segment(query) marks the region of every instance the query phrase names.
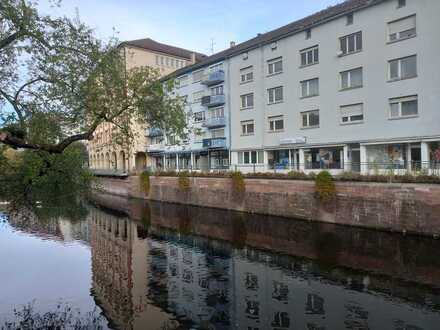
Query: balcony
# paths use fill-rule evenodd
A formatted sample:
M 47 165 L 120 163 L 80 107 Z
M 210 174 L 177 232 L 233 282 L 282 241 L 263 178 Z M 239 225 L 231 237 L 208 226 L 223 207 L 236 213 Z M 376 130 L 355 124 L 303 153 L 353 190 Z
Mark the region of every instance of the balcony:
M 146 136 L 149 137 L 153 137 L 162 136 L 163 134 L 162 130 L 158 128 L 151 127 L 146 130 Z
M 217 128 L 226 126 L 226 118 L 224 117 L 218 117 L 214 118 L 210 118 L 206 119 L 203 125 L 205 127 L 209 128 L 209 129 L 213 128 Z
M 220 137 L 222 138 L 215 138 L 203 139 L 203 146 L 204 148 L 213 149 L 221 149 L 226 148 L 226 138 L 224 137 Z
M 157 144 L 152 144 L 148 146 L 147 147 L 147 152 L 150 153 L 159 153 L 164 151 L 165 149 L 165 145 L 161 143 Z
M 202 106 L 212 107 L 217 106 L 219 106 L 225 104 L 225 95 L 223 94 L 219 95 L 217 95 L 205 96 L 203 97 L 201 102 Z
M 225 74 L 223 70 L 219 70 L 219 71 L 212 72 L 207 75 L 203 78 L 202 83 L 203 84 L 207 86 L 211 86 L 223 82 L 225 78 Z

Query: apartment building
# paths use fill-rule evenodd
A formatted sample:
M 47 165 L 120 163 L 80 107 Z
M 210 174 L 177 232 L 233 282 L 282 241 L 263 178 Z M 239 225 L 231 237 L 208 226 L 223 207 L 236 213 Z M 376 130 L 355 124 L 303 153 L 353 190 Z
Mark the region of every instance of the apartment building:
M 151 162 L 146 153 L 147 146 L 151 145 L 154 141 L 155 137 L 148 134 L 147 127 L 143 125 L 133 122 L 132 130 L 136 134 L 133 142 L 127 147 L 120 146 L 113 141 L 113 125 L 109 123 L 103 123 L 96 129 L 93 140 L 88 143 L 89 159 L 89 164 L 92 169 L 116 170 L 124 172 L 135 170 L 141 170 L 147 167 Z M 161 75 L 166 75 L 177 70 L 199 62 L 205 58 L 205 55 L 184 49 L 160 43 L 151 39 L 150 38 L 122 42 L 119 46 L 125 59 L 127 70 L 137 67 L 147 66 L 160 70 Z
M 177 79 L 178 83 L 174 93 L 186 99 L 185 111 L 187 115 L 188 135 L 186 139 L 177 141 L 172 135 L 161 138 L 147 148 L 149 154 L 156 159 L 153 169 L 184 170 L 199 170 L 203 171 L 214 170 L 224 170 L 229 169 L 229 151 L 230 141 L 228 96 L 229 94 L 228 79 L 224 54 L 220 53 L 206 58 L 199 63 L 179 70 L 163 79 Z M 162 133 L 154 130 L 158 134 Z
M 227 54 L 230 84 L 231 156 L 231 168 L 243 171 L 283 171 L 292 170 L 312 171 L 327 169 L 335 173 L 345 170 L 368 172 L 391 170 L 395 172 L 437 168 L 440 161 L 440 66 L 439 58 L 440 40 L 435 32 L 440 30 L 440 21 L 436 18 L 440 12 L 440 2 L 436 0 L 349 0 L 238 45 Z
M 230 169 L 244 171 L 282 171 L 296 170 L 311 172 L 326 169 L 335 174 L 342 171 L 355 171 L 364 173 L 422 171 L 438 173 L 440 168 L 440 63 L 438 59 L 440 40 L 435 34 L 440 28 L 436 15 L 440 12 L 440 2 L 433 0 L 349 0 L 307 17 L 239 44 L 204 59 L 199 63 L 179 70 L 164 79 L 175 77 L 182 81 L 180 89 L 175 92 L 188 98 L 187 112 L 192 118 L 188 124 L 208 128 L 199 136 L 191 136 L 180 145 L 167 140 L 158 150 L 168 156 L 159 155 L 157 163 L 171 169 L 212 169 L 209 153 L 211 149 L 229 151 Z M 209 124 L 209 118 L 216 117 L 215 108 L 208 103 L 214 97 L 222 100 L 220 106 L 224 119 L 225 146 L 216 147 L 222 132 Z M 201 77 L 221 66 L 223 78 L 211 85 Z M 179 162 L 179 153 L 187 153 L 185 157 Z M 217 86 L 222 86 L 219 97 Z

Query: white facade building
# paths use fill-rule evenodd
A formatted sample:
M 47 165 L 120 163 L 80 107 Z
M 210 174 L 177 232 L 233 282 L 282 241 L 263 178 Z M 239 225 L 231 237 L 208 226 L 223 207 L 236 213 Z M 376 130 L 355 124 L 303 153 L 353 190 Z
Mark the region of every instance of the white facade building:
M 440 0 L 349 0 L 310 16 L 254 38 L 206 58 L 200 63 L 177 71 L 177 77 L 189 76 L 189 83 L 178 92 L 191 100 L 189 110 L 193 114 L 203 110 L 193 99 L 196 92 L 208 96 L 210 91 L 192 78 L 200 70 L 222 62 L 224 101 L 226 149 L 230 148 L 230 169 L 246 172 L 285 171 L 295 170 L 308 172 L 327 169 L 334 173 L 344 171 L 355 171 L 365 173 L 404 173 L 410 171 L 440 172 L 440 41 L 436 33 L 440 30 Z
M 252 42 L 253 46 L 230 58 L 231 112 L 231 163 L 233 168 L 243 171 L 296 170 L 311 171 L 324 168 L 332 171 L 351 170 L 364 172 L 413 170 L 437 168 L 440 160 L 440 64 L 440 41 L 435 32 L 440 30 L 440 22 L 436 17 L 440 12 L 440 2 L 436 0 L 348 1 L 307 18 L 261 36 Z M 252 79 L 247 79 L 242 75 L 250 75 Z

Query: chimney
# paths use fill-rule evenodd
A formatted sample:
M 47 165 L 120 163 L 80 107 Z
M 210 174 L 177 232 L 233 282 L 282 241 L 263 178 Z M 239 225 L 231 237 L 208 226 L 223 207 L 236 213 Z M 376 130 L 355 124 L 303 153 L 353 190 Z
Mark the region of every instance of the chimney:
M 196 63 L 196 55 L 193 51 L 193 53 L 191 53 L 191 63 L 194 64 Z
M 236 46 L 236 42 L 234 41 L 230 41 L 230 48 L 232 48 Z

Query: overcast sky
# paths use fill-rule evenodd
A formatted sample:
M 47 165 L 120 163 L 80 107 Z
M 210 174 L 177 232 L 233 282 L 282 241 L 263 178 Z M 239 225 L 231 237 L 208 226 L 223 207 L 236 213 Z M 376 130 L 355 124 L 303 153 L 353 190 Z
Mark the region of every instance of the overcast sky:
M 75 16 L 77 10 L 81 19 L 94 29 L 99 37 L 106 38 L 113 34 L 113 29 L 117 30 L 119 40 L 130 40 L 149 37 L 158 41 L 208 54 L 211 54 L 211 39 L 213 39 L 215 52 L 219 51 L 228 47 L 230 41 L 242 42 L 255 36 L 259 33 L 266 32 L 318 11 L 342 1 L 338 0 L 224 0 L 125 0 L 64 0 L 59 8 L 50 7 L 50 0 L 40 0 L 40 8 L 43 12 L 58 15 Z

